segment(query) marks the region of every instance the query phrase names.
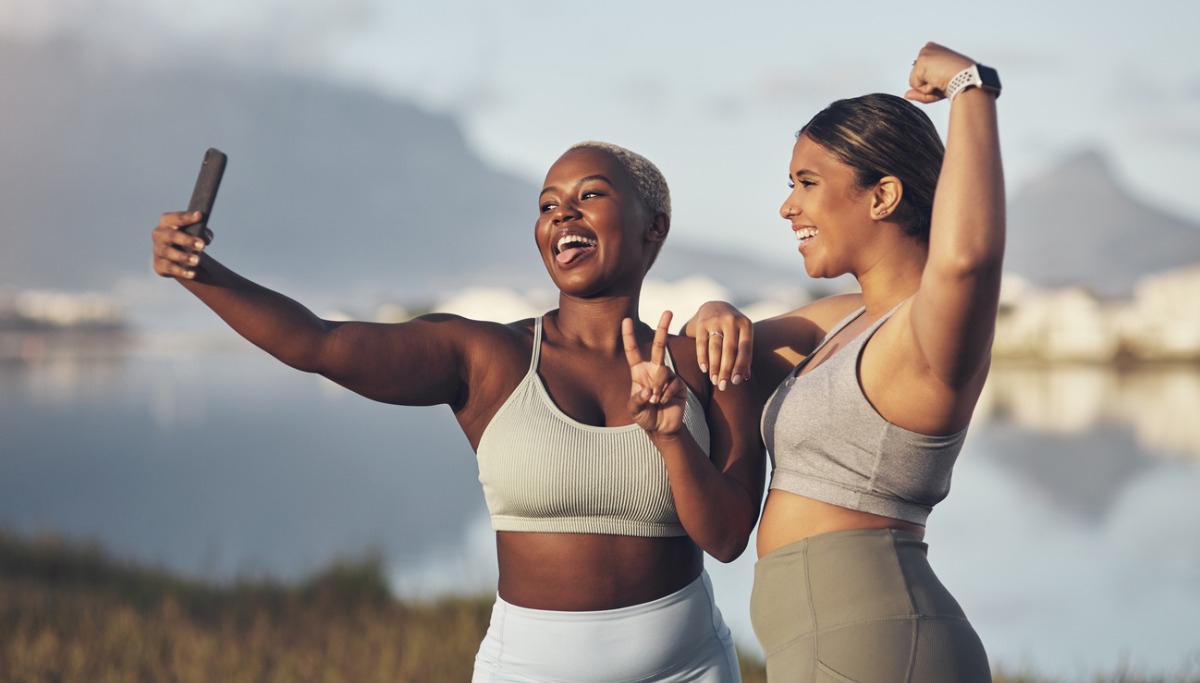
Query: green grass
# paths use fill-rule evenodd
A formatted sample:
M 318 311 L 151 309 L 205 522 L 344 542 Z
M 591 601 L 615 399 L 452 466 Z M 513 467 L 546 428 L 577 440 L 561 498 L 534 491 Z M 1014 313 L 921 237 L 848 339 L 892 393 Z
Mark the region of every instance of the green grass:
M 164 571 L 115 560 L 95 545 L 68 543 L 49 537 L 27 539 L 0 532 L 0 677 L 11 683 L 211 683 L 289 683 L 458 682 L 470 680 L 473 659 L 490 617 L 491 597 L 448 598 L 425 603 L 398 601 L 391 596 L 379 557 L 339 563 L 293 586 L 269 580 L 244 580 L 225 585 L 187 579 Z M 1123 673 L 1094 680 L 1128 683 L 1200 683 L 1200 675 L 1172 678 L 1141 678 Z M 762 683 L 766 676 L 757 660 L 741 656 L 744 683 Z M 997 683 L 1050 683 L 1045 679 L 1010 672 L 997 678 Z

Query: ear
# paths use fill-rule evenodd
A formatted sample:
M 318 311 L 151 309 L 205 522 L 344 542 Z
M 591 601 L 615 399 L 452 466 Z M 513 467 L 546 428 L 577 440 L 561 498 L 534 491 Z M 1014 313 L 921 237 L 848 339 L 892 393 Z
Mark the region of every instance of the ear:
M 656 213 L 646 233 L 646 241 L 653 243 L 662 243 L 666 238 L 670 229 L 670 220 L 669 216 L 663 213 Z
M 872 193 L 871 216 L 874 220 L 885 220 L 895 212 L 903 196 L 903 186 L 900 180 L 893 176 L 886 176 L 878 181 Z

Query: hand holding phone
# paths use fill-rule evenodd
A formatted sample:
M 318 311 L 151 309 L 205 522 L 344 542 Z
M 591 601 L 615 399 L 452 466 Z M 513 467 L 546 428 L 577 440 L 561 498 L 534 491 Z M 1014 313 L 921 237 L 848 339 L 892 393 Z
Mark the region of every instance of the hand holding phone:
M 213 147 L 206 151 L 188 208 L 189 213 L 198 211 L 202 214 L 199 221 L 182 229 L 194 237 L 203 237 L 208 222 L 227 161 L 227 155 Z

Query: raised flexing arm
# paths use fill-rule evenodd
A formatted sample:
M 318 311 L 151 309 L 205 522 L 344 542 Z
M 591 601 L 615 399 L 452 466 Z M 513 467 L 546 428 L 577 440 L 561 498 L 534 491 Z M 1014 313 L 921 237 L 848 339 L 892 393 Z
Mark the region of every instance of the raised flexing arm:
M 974 383 L 987 366 L 997 312 L 1005 237 L 1005 199 L 995 95 L 975 86 L 957 94 L 951 103 L 945 155 L 937 186 L 933 208 L 928 259 L 911 309 L 911 324 L 917 348 L 935 376 L 952 390 Z M 950 79 L 974 63 L 970 58 L 931 42 L 921 49 L 910 75 L 909 99 L 927 103 L 942 99 Z

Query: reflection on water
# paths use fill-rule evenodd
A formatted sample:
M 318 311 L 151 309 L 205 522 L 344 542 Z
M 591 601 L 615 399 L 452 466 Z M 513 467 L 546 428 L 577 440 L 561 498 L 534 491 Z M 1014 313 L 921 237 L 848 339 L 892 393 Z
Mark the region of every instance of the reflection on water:
M 73 537 L 92 537 L 121 554 L 158 563 L 177 571 L 222 578 L 254 572 L 294 578 L 322 567 L 334 558 L 378 549 L 390 564 L 396 590 L 405 595 L 494 590 L 495 552 L 472 455 L 448 410 L 395 408 L 363 400 L 320 379 L 288 370 L 259 354 L 229 353 L 196 357 L 137 356 L 105 361 L 48 360 L 42 364 L 0 363 L 0 525 L 25 534 L 53 529 Z M 965 607 L 987 645 L 993 662 L 1028 667 L 1074 680 L 1127 663 L 1149 672 L 1173 672 L 1191 658 L 1200 662 L 1200 455 L 1200 368 L 1120 372 L 1098 367 L 995 367 L 955 473 L 951 495 L 931 516 L 928 538 L 933 566 Z M 747 610 L 754 560 L 751 553 L 728 565 L 708 562 L 722 610 L 740 644 L 756 650 Z

